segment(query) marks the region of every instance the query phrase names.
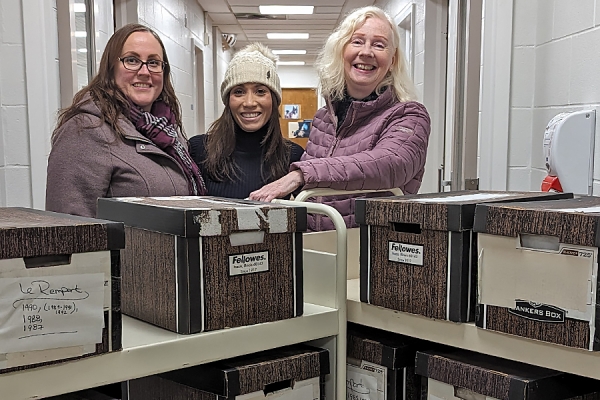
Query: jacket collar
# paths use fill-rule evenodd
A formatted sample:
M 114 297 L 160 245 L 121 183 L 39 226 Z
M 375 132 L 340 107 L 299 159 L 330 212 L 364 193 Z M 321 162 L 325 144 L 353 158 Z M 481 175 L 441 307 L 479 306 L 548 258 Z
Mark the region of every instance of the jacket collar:
M 127 139 L 137 141 L 148 143 L 152 143 L 152 141 L 141 134 L 127 117 L 121 115 L 117 122 L 124 133 L 124 137 Z M 85 104 L 81 107 L 81 111 L 85 113 L 93 115 L 99 118 L 103 118 L 101 112 L 99 108 L 88 93 L 82 100 L 83 103 L 88 100 L 92 100 Z
M 351 103 L 346 118 L 353 118 L 354 121 L 358 121 L 371 115 L 374 109 L 383 109 L 389 107 L 396 102 L 393 87 L 389 86 L 384 92 L 375 99 L 370 101 L 364 101 L 356 100 Z M 331 116 L 337 120 L 335 113 L 334 102 L 327 98 L 326 104 Z

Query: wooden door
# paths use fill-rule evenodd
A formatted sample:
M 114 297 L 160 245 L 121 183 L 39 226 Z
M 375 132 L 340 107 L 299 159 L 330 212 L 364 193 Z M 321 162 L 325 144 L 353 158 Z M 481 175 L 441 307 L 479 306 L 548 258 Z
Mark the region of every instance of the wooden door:
M 282 102 L 280 106 L 280 123 L 282 134 L 287 138 L 291 140 L 305 148 L 308 140 L 308 130 L 312 125 L 312 120 L 317 110 L 317 89 L 313 88 L 282 88 Z

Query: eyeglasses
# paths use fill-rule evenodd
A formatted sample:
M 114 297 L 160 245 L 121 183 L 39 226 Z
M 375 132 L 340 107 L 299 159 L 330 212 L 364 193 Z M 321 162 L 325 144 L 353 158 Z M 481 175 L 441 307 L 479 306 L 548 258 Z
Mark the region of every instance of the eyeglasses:
M 132 56 L 127 56 L 125 57 L 120 57 L 118 58 L 122 63 L 125 69 L 132 71 L 139 71 L 145 64 L 149 72 L 154 73 L 162 73 L 166 64 L 168 63 L 160 60 L 149 60 L 144 62 L 137 58 Z

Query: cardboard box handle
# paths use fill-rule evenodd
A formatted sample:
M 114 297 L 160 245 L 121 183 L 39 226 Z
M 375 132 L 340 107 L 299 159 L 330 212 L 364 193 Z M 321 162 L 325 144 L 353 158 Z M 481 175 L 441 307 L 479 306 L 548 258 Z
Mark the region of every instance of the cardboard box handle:
M 281 381 L 268 384 L 265 385 L 263 391 L 266 397 L 269 393 L 271 393 L 289 388 L 292 388 L 293 384 L 293 380 L 291 379 L 286 379 L 288 380 L 283 380 Z
M 50 267 L 64 265 L 69 265 L 71 262 L 71 253 L 66 255 L 51 255 L 31 257 L 24 257 L 24 262 L 27 269 L 32 268 L 46 267 Z
M 534 250 L 542 250 L 559 251 L 559 238 L 554 236 L 539 235 L 529 234 L 525 234 L 521 233 L 519 236 L 519 241 L 521 248 L 524 248 Z
M 417 223 L 406 223 L 394 222 L 390 222 L 391 224 L 391 229 L 396 232 L 409 233 L 417 234 L 421 234 L 422 230 L 421 229 L 421 225 Z

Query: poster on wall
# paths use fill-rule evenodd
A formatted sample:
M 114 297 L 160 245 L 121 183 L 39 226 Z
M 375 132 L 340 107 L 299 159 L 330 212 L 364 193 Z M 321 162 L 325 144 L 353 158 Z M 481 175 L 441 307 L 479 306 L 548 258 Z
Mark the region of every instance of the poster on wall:
M 303 120 L 288 123 L 288 138 L 308 138 L 309 136 L 312 123 L 312 119 Z
M 284 119 L 300 119 L 300 105 L 296 104 L 288 104 L 284 105 Z

